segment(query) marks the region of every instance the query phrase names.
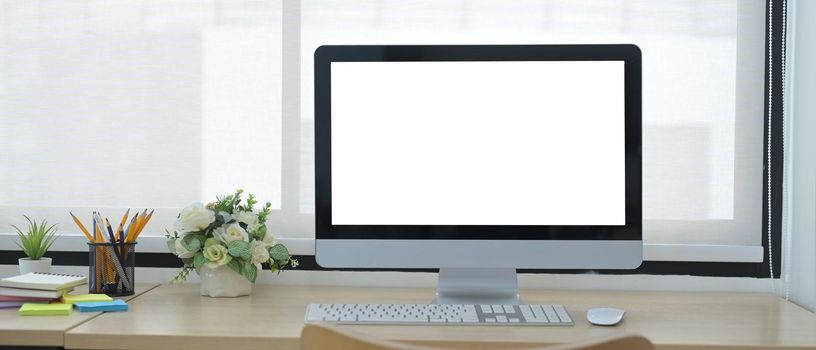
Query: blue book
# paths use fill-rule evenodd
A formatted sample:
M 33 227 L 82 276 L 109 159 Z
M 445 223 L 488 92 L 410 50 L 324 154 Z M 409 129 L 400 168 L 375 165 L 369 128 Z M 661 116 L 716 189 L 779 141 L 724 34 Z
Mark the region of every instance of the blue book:
M 83 312 L 95 312 L 118 311 L 128 311 L 128 306 L 126 302 L 120 299 L 117 299 L 112 301 L 94 302 L 79 302 L 74 304 L 78 311 Z

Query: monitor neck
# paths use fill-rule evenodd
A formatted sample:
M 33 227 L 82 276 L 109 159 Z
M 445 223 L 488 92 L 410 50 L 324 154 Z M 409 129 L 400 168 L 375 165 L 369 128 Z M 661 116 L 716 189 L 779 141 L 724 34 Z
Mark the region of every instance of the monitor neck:
M 511 268 L 440 268 L 437 291 L 434 303 L 439 304 L 476 304 L 505 305 L 520 304 L 521 302 L 518 291 L 518 286 L 516 270 Z

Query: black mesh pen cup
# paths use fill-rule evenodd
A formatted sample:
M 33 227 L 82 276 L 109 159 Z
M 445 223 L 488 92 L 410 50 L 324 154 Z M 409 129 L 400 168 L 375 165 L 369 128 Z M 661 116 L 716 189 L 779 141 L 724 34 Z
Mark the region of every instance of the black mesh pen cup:
M 136 242 L 126 243 L 89 243 L 89 293 L 93 293 L 106 294 L 110 296 L 126 296 L 134 294 L 135 274 L 135 248 Z

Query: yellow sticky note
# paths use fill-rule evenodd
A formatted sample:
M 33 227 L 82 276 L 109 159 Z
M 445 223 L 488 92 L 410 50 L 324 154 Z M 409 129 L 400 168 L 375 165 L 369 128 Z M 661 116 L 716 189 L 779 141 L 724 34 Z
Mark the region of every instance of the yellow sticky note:
M 112 298 L 104 294 L 78 294 L 74 295 L 68 294 L 62 295 L 62 302 L 66 304 L 73 304 L 79 302 L 97 302 L 112 301 Z
M 20 308 L 17 313 L 22 316 L 66 316 L 70 314 L 71 309 L 72 305 L 68 304 L 48 304 L 28 303 L 24 303 Z

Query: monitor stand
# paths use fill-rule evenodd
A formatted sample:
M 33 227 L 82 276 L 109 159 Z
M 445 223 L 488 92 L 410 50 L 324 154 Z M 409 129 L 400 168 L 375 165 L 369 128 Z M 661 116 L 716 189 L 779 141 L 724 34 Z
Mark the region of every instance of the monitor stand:
M 441 268 L 438 277 L 438 287 L 434 304 L 496 304 L 505 305 L 522 303 L 519 296 L 516 270 L 511 268 Z

